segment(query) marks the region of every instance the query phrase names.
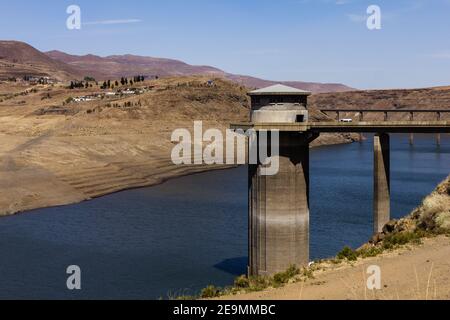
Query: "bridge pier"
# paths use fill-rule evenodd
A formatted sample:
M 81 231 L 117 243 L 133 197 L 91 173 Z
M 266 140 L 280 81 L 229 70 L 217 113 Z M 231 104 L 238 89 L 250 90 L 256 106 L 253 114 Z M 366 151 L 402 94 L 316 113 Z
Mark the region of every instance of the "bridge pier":
M 388 134 L 382 133 L 384 134 L 376 134 L 374 138 L 374 234 L 382 232 L 383 228 L 390 220 L 390 138 Z
M 309 145 L 319 135 L 291 132 L 280 132 L 280 153 L 279 172 L 273 176 L 261 176 L 261 165 L 249 165 L 249 275 L 259 276 L 270 275 L 284 271 L 292 265 L 304 266 L 309 263 Z
M 364 120 L 364 112 L 361 111 L 360 114 L 359 118 L 359 122 L 363 122 Z M 363 142 L 364 138 L 364 134 L 361 132 L 360 134 L 359 132 L 359 137 L 360 143 Z
M 436 142 L 438 147 L 441 146 L 441 134 L 439 133 L 437 133 L 436 138 Z M 441 112 L 437 112 L 437 121 L 441 121 Z
M 414 133 L 410 133 L 409 142 L 411 146 L 414 145 Z M 414 112 L 410 112 L 410 121 L 414 121 Z

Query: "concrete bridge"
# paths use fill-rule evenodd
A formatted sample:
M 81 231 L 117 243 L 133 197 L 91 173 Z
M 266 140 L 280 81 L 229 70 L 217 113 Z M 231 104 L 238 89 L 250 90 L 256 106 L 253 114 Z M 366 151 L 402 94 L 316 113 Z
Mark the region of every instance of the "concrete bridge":
M 357 122 L 364 122 L 365 115 L 372 114 L 383 114 L 385 122 L 389 121 L 389 115 L 395 114 L 396 115 L 405 115 L 409 116 L 409 120 L 411 123 L 415 121 L 415 116 L 421 114 L 425 115 L 428 120 L 437 121 L 443 120 L 442 116 L 446 114 L 450 115 L 450 110 L 442 109 L 431 109 L 433 110 L 425 109 L 424 110 L 418 109 L 353 109 L 345 109 L 321 109 L 320 111 L 325 114 L 329 115 L 330 113 L 336 115 L 335 121 L 341 122 L 341 114 L 355 113 L 358 117 Z M 441 134 L 439 131 L 436 135 L 436 141 L 439 146 L 441 143 Z M 414 133 L 409 131 L 410 135 L 410 144 L 412 145 L 414 142 Z M 362 140 L 363 136 L 361 132 L 360 137 Z M 419 122 L 423 124 L 423 121 Z
M 323 133 L 340 132 L 375 133 L 374 142 L 374 193 L 373 206 L 374 234 L 379 233 L 391 218 L 390 209 L 390 133 L 450 133 L 450 121 L 437 120 L 433 121 L 375 121 L 367 122 L 361 121 L 348 123 L 338 122 L 309 122 L 306 103 L 307 92 L 279 85 L 251 92 L 252 104 L 252 123 L 233 124 L 231 129 L 253 129 L 257 132 L 277 129 L 280 133 L 280 143 L 279 158 L 280 168 L 278 174 L 273 176 L 261 176 L 262 164 L 249 165 L 249 275 L 269 275 L 286 270 L 291 265 L 304 266 L 309 263 L 309 224 L 310 218 L 309 195 L 309 161 L 310 143 Z M 449 112 L 449 110 L 430 111 L 425 109 L 423 112 Z M 345 112 L 354 112 L 354 110 L 345 110 Z M 422 112 L 415 109 L 413 113 Z M 391 112 L 389 109 L 381 112 Z
M 384 114 L 384 121 L 389 121 L 389 114 L 405 114 L 409 115 L 409 120 L 414 122 L 415 115 L 420 114 L 435 115 L 434 120 L 439 121 L 442 119 L 442 114 L 450 114 L 450 110 L 440 109 L 435 109 L 431 110 L 427 109 L 422 110 L 420 109 L 364 109 L 320 109 L 320 111 L 326 114 L 336 114 L 336 120 L 339 121 L 341 120 L 341 115 L 348 113 L 354 113 L 359 115 L 359 120 L 360 122 L 364 121 L 364 116 L 368 114 L 374 114 L 372 113 L 380 114 Z

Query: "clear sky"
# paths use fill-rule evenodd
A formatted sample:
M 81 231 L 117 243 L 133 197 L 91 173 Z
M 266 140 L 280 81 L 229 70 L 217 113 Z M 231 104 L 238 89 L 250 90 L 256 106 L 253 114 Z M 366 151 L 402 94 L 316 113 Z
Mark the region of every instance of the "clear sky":
M 58 49 L 69 53 L 106 55 L 131 53 L 139 55 L 174 58 L 193 64 L 211 65 L 232 73 L 251 75 L 272 80 L 295 80 L 321 82 L 339 82 L 358 88 L 378 88 L 423 87 L 442 85 L 450 85 L 450 0 L 240 0 L 129 0 L 125 1 L 83 0 L 44 0 L 38 1 L 0 0 L 0 39 L 24 41 L 43 51 Z M 67 6 L 77 4 L 81 8 L 82 30 L 70 30 L 66 28 Z M 373 3 L 381 8 L 382 30 L 369 30 L 366 25 L 367 9 Z

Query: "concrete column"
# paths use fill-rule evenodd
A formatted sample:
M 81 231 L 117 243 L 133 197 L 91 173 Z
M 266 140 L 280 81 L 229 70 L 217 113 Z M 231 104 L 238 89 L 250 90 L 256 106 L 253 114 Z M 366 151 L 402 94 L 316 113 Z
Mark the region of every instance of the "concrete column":
M 280 132 L 280 168 L 278 174 L 273 176 L 261 176 L 260 166 L 251 165 L 249 169 L 249 275 L 268 275 L 287 270 L 291 265 L 304 266 L 309 263 L 309 144 L 312 140 L 305 134 Z
M 390 138 L 388 134 L 377 134 L 374 138 L 374 234 L 381 232 L 386 223 L 390 222 Z
M 414 144 L 414 134 L 412 133 L 410 133 L 409 142 L 411 146 Z M 414 112 L 411 112 L 410 115 L 410 121 L 414 121 Z
M 441 144 L 441 135 L 442 134 L 438 133 L 437 132 L 436 139 L 437 146 L 440 146 Z M 441 121 L 441 113 L 439 112 L 437 112 L 437 121 Z
M 365 121 L 364 120 L 364 112 L 361 111 L 360 113 L 359 120 L 361 122 Z M 364 134 L 363 133 L 359 133 L 360 144 L 362 141 L 363 143 L 364 138 Z

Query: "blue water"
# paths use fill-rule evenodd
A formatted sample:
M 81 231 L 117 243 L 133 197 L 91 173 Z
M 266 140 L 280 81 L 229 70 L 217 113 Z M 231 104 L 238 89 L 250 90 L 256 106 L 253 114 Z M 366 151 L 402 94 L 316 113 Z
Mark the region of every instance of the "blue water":
M 235 276 L 246 272 L 247 256 L 247 169 L 243 167 L 231 170 L 205 173 L 173 180 L 159 186 L 123 192 L 75 205 L 37 210 L 21 215 L 0 219 L 0 299 L 156 299 L 182 294 L 192 294 L 208 284 L 223 285 L 231 284 Z M 372 139 L 363 143 L 319 148 L 311 152 L 311 254 L 313 259 L 333 256 L 345 245 L 356 247 L 369 240 L 372 230 Z M 408 213 L 450 173 L 450 138 L 444 135 L 441 148 L 435 145 L 434 136 L 418 136 L 412 148 L 406 136 L 394 136 L 392 143 L 392 208 L 394 217 L 400 217 Z M 82 271 L 82 291 L 70 292 L 66 287 L 66 268 L 70 265 L 79 265 Z

